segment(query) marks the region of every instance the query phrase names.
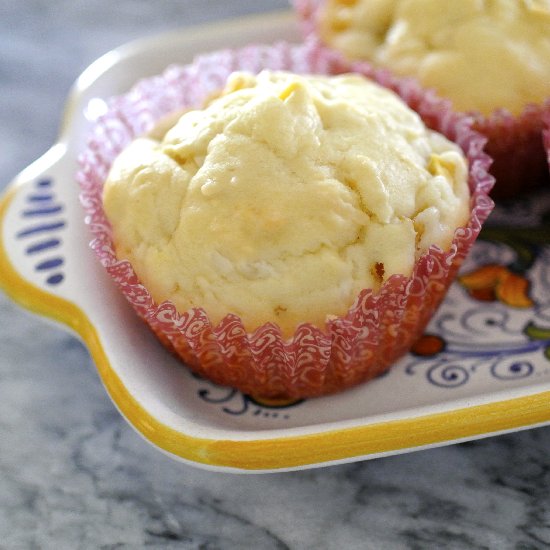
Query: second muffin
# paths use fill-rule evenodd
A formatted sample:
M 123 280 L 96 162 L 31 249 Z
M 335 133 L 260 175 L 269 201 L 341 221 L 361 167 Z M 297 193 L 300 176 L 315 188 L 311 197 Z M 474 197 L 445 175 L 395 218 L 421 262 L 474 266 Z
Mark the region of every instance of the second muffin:
M 497 180 L 493 195 L 503 198 L 550 182 L 541 136 L 542 125 L 541 114 L 550 95 L 550 3 L 543 0 L 503 0 L 446 2 L 442 0 L 294 0 L 297 8 L 307 24 L 308 33 L 316 34 L 324 44 L 342 53 L 350 60 L 363 60 L 403 76 L 415 77 L 423 86 L 435 89 L 439 95 L 451 100 L 455 109 L 473 114 L 477 129 L 489 138 L 487 150 L 495 160 L 492 170 Z

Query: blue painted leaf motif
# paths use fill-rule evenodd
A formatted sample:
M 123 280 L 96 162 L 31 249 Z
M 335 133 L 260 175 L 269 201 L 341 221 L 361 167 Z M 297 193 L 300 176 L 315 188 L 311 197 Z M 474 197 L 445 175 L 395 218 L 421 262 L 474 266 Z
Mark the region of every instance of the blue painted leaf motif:
M 37 257 L 38 261 L 33 267 L 36 272 L 45 274 L 45 284 L 49 286 L 56 286 L 62 283 L 65 278 L 64 267 L 65 261 L 59 250 L 63 241 L 59 237 L 59 232 L 67 229 L 67 222 L 58 216 L 65 211 L 65 205 L 57 200 L 53 191 L 54 180 L 50 178 L 43 178 L 34 182 L 34 186 L 25 198 L 27 208 L 20 212 L 20 216 L 25 222 L 33 220 L 30 225 L 27 224 L 14 235 L 19 240 L 30 243 L 25 248 L 25 256 Z M 45 259 L 43 253 L 49 254 Z

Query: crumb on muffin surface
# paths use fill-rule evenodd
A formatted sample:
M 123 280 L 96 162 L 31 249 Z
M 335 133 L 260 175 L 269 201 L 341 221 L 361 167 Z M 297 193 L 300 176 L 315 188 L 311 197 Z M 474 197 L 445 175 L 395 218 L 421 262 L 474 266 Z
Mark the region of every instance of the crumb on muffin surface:
M 550 2 L 546 0 L 463 0 L 451 2 L 440 0 L 326 0 L 321 11 L 319 32 L 326 43 L 353 59 L 364 59 L 390 69 L 399 75 L 414 76 L 425 86 L 435 88 L 442 96 L 450 98 L 457 110 L 476 110 L 488 115 L 497 108 L 505 108 L 518 115 L 528 103 L 541 103 L 549 96 L 550 68 Z
M 157 302 L 171 300 L 180 311 L 202 306 L 215 324 L 229 312 L 239 315 L 249 331 L 268 321 L 277 322 L 288 336 L 301 321 L 323 327 L 327 317 L 344 314 L 364 287 L 376 290 L 393 274 L 410 275 L 415 261 L 433 244 L 447 250 L 456 228 L 464 224 L 469 216 L 466 160 L 459 148 L 438 134 L 427 130 L 420 118 L 392 93 L 358 76 L 315 77 L 265 71 L 256 76 L 239 72 L 231 77 L 223 94 L 203 109 L 185 113 L 162 139 L 138 138 L 115 160 L 104 188 L 104 209 L 112 226 L 117 258 L 129 260 L 138 276 Z

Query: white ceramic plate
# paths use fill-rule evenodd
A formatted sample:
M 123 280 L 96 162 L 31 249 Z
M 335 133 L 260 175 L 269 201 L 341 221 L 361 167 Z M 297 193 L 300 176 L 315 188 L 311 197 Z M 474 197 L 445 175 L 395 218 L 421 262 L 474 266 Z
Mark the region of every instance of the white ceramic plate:
M 87 247 L 88 239 L 74 179 L 77 153 L 82 148 L 89 123 L 106 98 L 127 91 L 138 79 L 162 72 L 168 63 L 187 63 L 197 53 L 254 42 L 299 41 L 297 26 L 291 13 L 274 13 L 168 34 L 126 45 L 101 57 L 81 75 L 70 96 L 59 143 L 19 175 L 0 204 L 0 284 L 19 304 L 71 328 L 86 342 L 110 397 L 132 426 L 153 444 L 175 458 L 217 470 L 254 472 L 295 469 L 352 461 L 467 440 L 550 422 L 550 227 L 542 222 L 550 210 L 549 193 L 497 210 L 491 219 L 495 226 L 487 229 L 463 268 L 463 273 L 474 273 L 475 291 L 456 282 L 417 350 L 421 355 L 408 354 L 382 378 L 339 395 L 294 403 L 261 402 L 195 377 L 159 345 L 126 304 Z M 475 271 L 487 263 L 493 267 Z

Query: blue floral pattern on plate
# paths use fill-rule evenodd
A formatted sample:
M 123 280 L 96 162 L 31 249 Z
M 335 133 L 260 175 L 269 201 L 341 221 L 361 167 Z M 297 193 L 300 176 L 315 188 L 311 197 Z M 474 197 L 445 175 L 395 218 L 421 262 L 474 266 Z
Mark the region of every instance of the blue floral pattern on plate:
M 466 384 L 474 374 L 486 369 L 494 379 L 502 381 L 517 380 L 550 372 L 550 197 L 544 195 L 497 209 L 489 224 L 483 230 L 459 278 L 425 334 L 414 347 L 412 353 L 413 359 L 406 364 L 406 372 L 411 375 L 424 370 L 427 381 L 439 387 L 454 388 Z

